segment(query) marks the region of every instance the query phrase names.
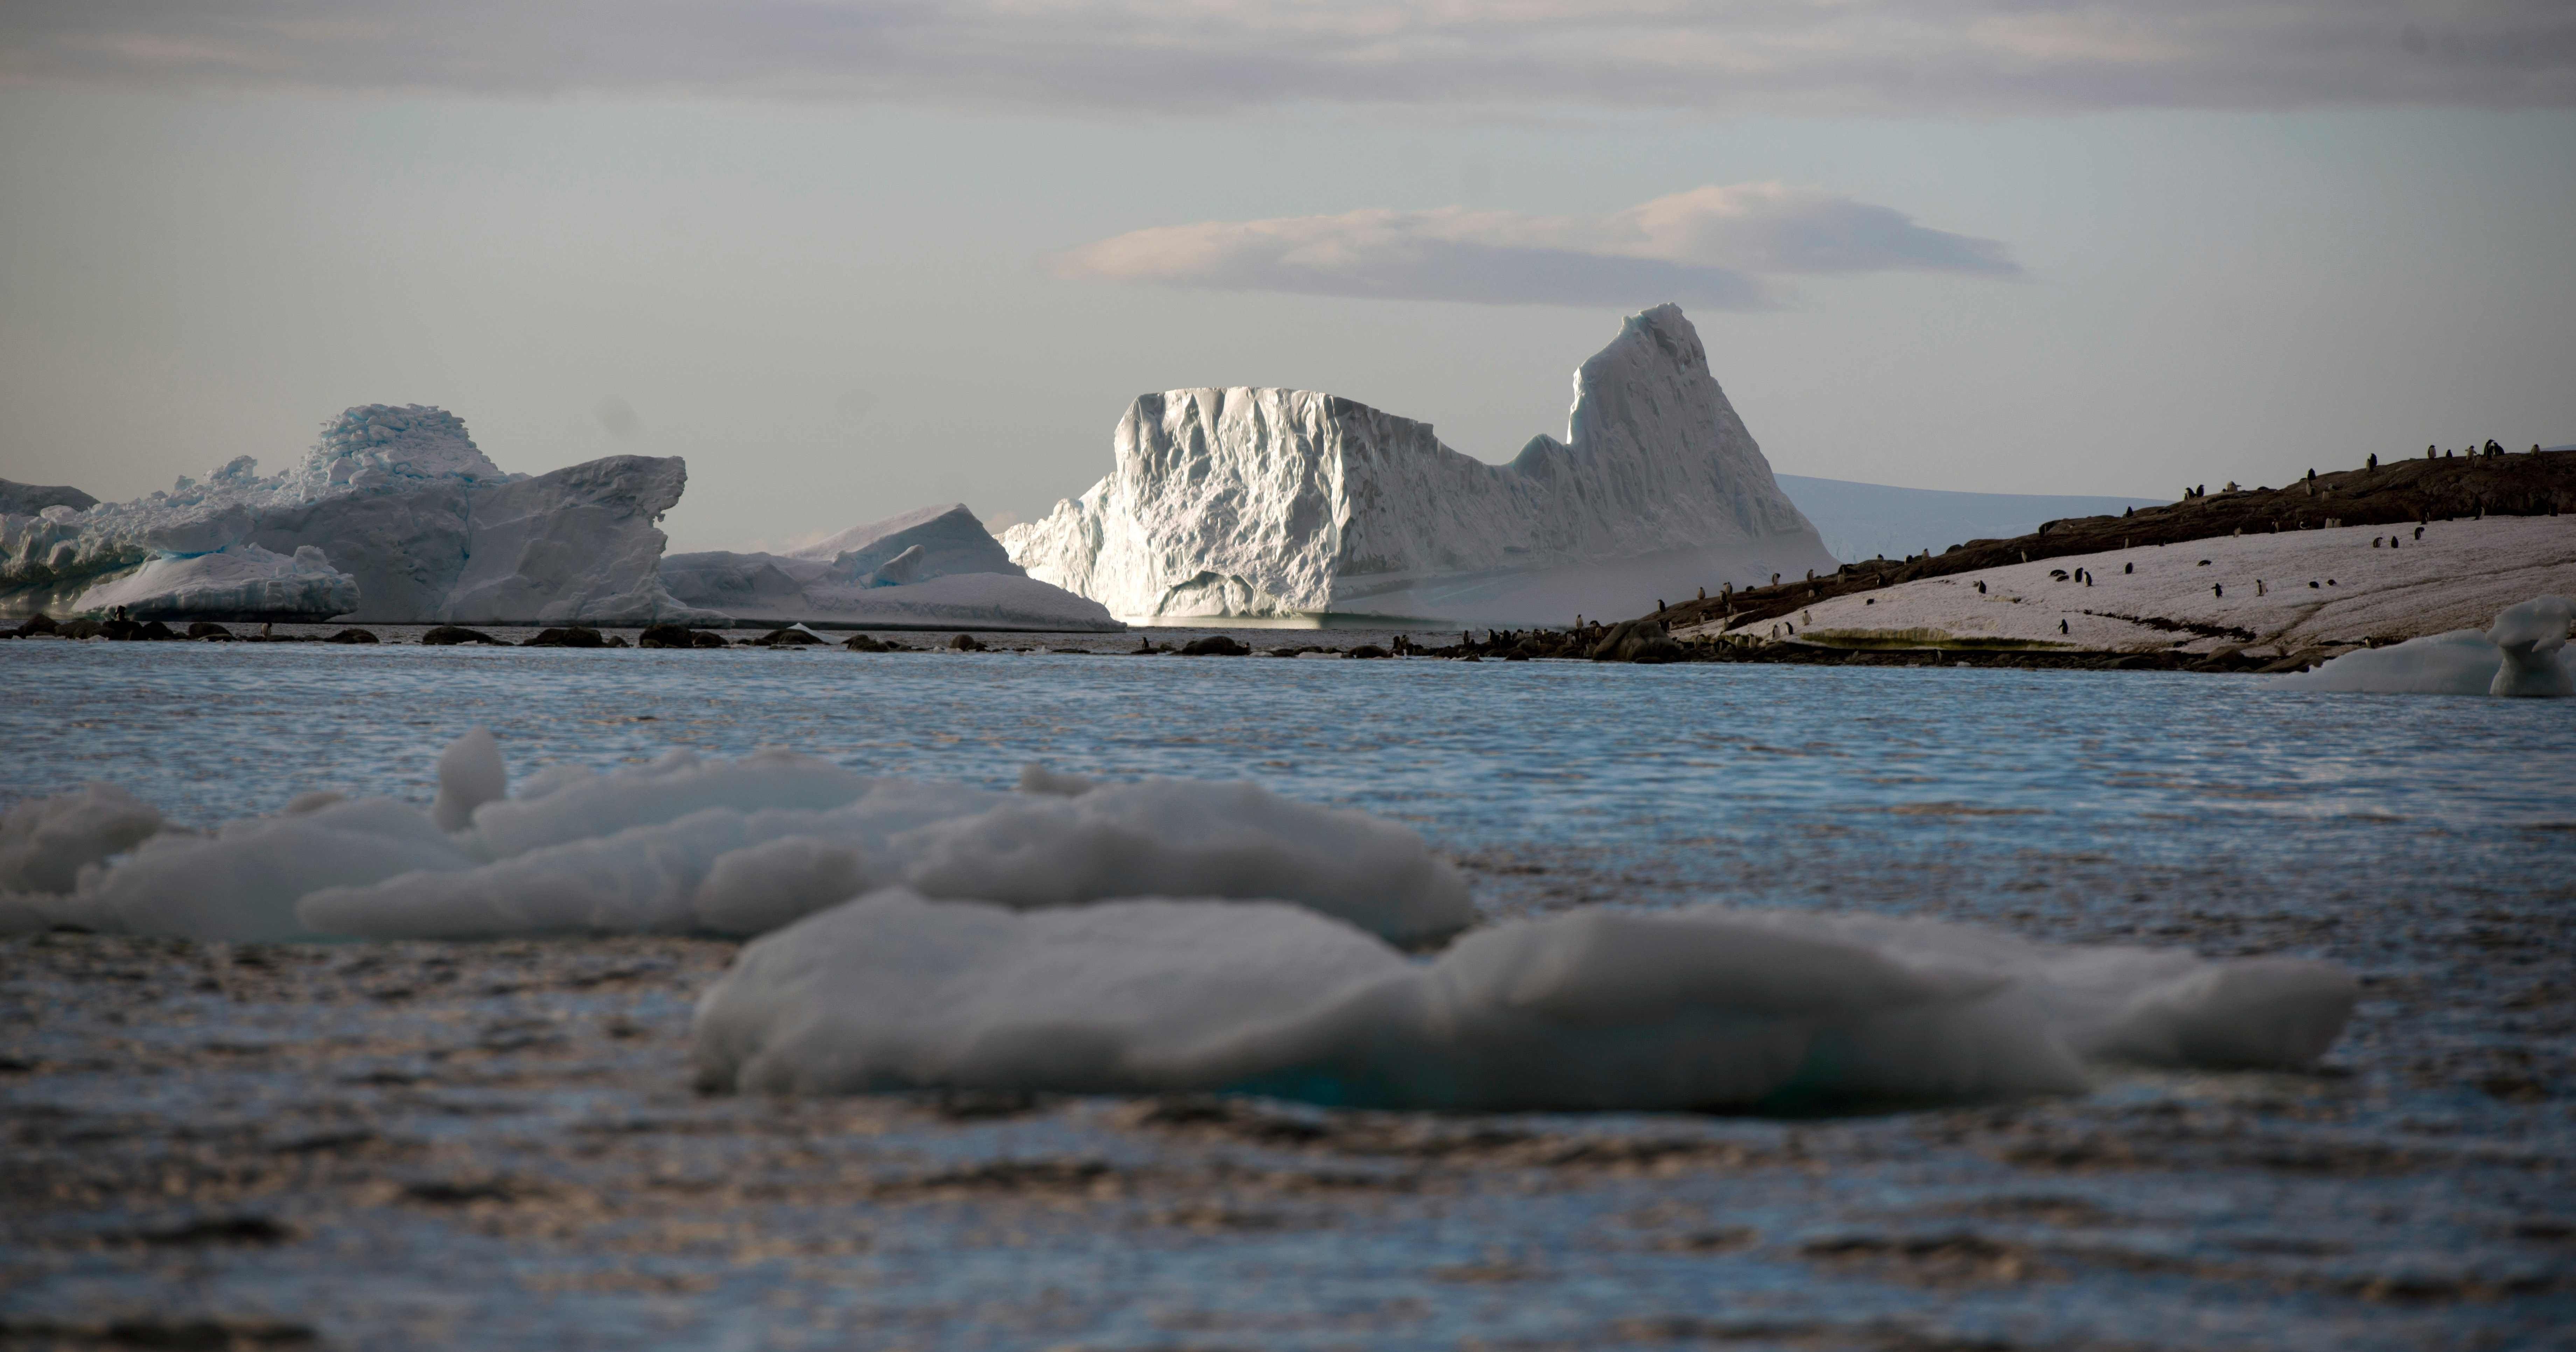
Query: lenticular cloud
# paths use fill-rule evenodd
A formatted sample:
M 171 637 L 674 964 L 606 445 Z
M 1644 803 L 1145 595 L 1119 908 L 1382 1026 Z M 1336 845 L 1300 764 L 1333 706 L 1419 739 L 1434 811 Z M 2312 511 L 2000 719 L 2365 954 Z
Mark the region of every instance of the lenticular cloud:
M 1058 276 L 1208 289 L 1507 304 L 1622 304 L 1674 299 L 1710 308 L 1751 309 L 1777 304 L 1781 293 L 1766 276 L 1907 270 L 2008 278 L 2020 272 L 2001 243 L 1923 227 L 1901 212 L 1817 189 L 1774 182 L 1701 187 L 1607 214 L 1550 216 L 1452 207 L 1420 211 L 1364 210 L 1344 214 L 1155 227 L 1097 241 L 1046 260 Z

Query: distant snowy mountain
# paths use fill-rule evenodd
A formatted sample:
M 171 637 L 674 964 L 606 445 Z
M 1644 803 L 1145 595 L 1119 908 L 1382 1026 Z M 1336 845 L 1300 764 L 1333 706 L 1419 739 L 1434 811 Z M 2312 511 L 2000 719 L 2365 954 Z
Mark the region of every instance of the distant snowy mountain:
M 1703 345 L 1679 307 L 1666 305 L 1629 318 L 1620 336 L 1578 370 L 1566 441 L 1535 437 L 1509 466 L 1489 465 L 1441 445 L 1430 426 L 1318 391 L 1234 387 L 1176 390 L 1137 398 L 1115 431 L 1113 472 L 1078 499 L 1061 502 L 1047 519 L 1007 529 L 1003 543 L 1031 576 L 1091 597 L 1127 619 L 1373 615 L 1475 622 L 1568 623 L 1577 615 L 1630 615 L 1701 588 L 1834 567 L 1814 528 L 1775 482 L 1768 465 L 1709 370 Z
M 2128 508 L 2164 505 L 2160 500 L 2107 497 L 1983 493 L 1907 488 L 1780 474 L 1776 481 L 1818 531 L 1827 550 L 1845 562 L 1879 557 L 1900 558 L 1929 550 L 1935 553 L 1972 539 L 2008 539 L 2033 532 L 2043 521 L 2089 515 L 2116 515 Z

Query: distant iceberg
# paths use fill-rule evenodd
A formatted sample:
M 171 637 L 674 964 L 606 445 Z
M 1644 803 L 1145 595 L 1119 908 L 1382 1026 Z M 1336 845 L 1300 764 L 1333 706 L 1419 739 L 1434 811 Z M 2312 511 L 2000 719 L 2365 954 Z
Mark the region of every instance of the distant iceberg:
M 2544 596 L 2504 609 L 2487 631 L 2466 629 L 2415 638 L 2388 647 L 2348 652 L 2311 670 L 2277 678 L 2283 687 L 2334 692 L 2562 697 L 2576 696 L 2576 647 L 2568 644 L 2571 622 L 2576 622 L 2576 604 L 2563 597 Z
M 2084 1090 L 2095 1061 L 2217 1068 L 2310 1066 L 2336 1040 L 2354 1005 L 2358 984 L 2339 966 L 2299 959 L 2206 960 L 2174 949 L 2051 946 L 1945 922 L 1709 906 L 1654 914 L 1590 908 L 1476 930 L 1427 963 L 1312 911 L 1272 904 L 1143 899 L 1031 914 L 925 898 L 897 887 L 826 911 L 749 945 L 698 1005 L 694 1052 L 702 1089 L 828 1093 L 947 1088 L 1093 1093 L 1195 1091 L 1262 1093 L 1343 1107 L 1458 1110 L 1674 1110 L 1788 1107 L 1844 1099 L 1968 1099 Z
M 535 476 L 505 474 L 474 444 L 458 417 L 431 407 L 371 405 L 350 408 L 332 421 L 300 465 L 264 478 L 248 456 L 137 501 L 0 515 L 0 611 L 102 612 L 121 605 L 137 618 L 346 618 L 385 622 L 645 624 L 722 622 L 726 617 L 684 606 L 663 589 L 655 572 L 665 540 L 655 522 L 679 500 L 687 475 L 679 458 L 610 457 Z
M 1629 318 L 1620 336 L 1578 370 L 1566 441 L 1535 437 L 1509 466 L 1488 465 L 1442 445 L 1429 426 L 1319 391 L 1244 388 L 1175 390 L 1136 399 L 1116 429 L 1113 472 L 1080 497 L 1003 534 L 1011 556 L 1033 576 L 1095 599 L 1123 618 L 1274 617 L 1348 614 L 1567 624 L 1576 615 L 1630 615 L 1719 586 L 1836 567 L 1811 524 L 1786 495 L 1710 371 L 1702 342 L 1678 307 L 1666 305 Z
M 726 611 L 742 619 L 775 622 L 809 621 L 873 628 L 960 628 L 1055 631 L 1115 631 L 1124 627 L 1100 603 L 1028 577 L 967 507 L 959 504 L 928 507 L 851 529 L 787 554 L 717 551 L 673 555 L 661 561 L 661 581 L 685 604 Z

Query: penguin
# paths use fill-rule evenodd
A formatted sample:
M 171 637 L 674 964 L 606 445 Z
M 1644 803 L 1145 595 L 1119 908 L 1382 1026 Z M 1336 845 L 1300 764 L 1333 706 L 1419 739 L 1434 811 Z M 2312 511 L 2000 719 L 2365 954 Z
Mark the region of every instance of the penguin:
M 2213 593 L 2215 597 L 2223 598 L 2223 584 L 2213 584 Z
M 1982 595 L 1987 593 L 1987 587 L 1986 583 L 1982 581 L 1977 581 L 1975 585 L 1977 592 Z
M 2124 574 L 2134 574 L 2134 562 L 2124 563 Z
M 2069 635 L 2071 632 L 2067 621 L 2061 618 L 2060 625 L 2060 629 L 2061 635 Z

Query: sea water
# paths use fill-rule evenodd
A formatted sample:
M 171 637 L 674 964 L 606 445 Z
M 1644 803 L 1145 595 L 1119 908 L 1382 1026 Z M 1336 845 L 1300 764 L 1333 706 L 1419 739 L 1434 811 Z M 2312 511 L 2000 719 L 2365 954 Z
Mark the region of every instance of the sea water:
M 200 828 L 324 787 L 428 800 L 436 751 L 469 726 L 491 727 L 517 775 L 566 759 L 605 768 L 682 747 L 721 756 L 781 745 L 867 771 L 1006 787 L 1028 761 L 1089 775 L 1253 778 L 1284 794 L 1403 819 L 1462 864 L 1487 915 L 1702 901 L 1943 915 L 2047 939 L 2325 956 L 2364 975 L 2364 1006 L 2320 1077 L 2114 1075 L 2078 1102 L 1808 1123 L 1517 1119 L 1501 1131 L 1719 1140 L 1778 1167 L 1566 1174 L 1508 1156 L 1389 1192 L 1298 1193 L 1244 1226 L 1171 1222 L 1150 1188 L 761 1212 L 749 1223 L 782 1235 L 867 1231 L 863 1254 L 752 1280 L 735 1260 L 676 1261 L 667 1300 L 588 1278 L 594 1260 L 432 1217 L 364 1224 L 379 1279 L 335 1283 L 287 1249 L 225 1255 L 214 1284 L 269 1311 L 313 1310 L 325 1335 L 392 1345 L 408 1299 L 534 1345 L 787 1345 L 803 1323 L 767 1312 L 793 1290 L 818 1330 L 895 1329 L 918 1346 L 1453 1346 L 1471 1339 L 1545 1345 L 1911 1346 L 1922 1340 L 2265 1347 L 2528 1345 L 2571 1320 L 2570 904 L 2576 904 L 2576 702 L 2295 693 L 2255 677 L 1975 669 L 1131 656 L 1093 639 L 1088 653 L 580 650 L 29 642 L 0 646 L 0 803 L 104 778 Z M 1080 1159 L 1203 1199 L 1214 1146 L 1141 1144 L 1116 1104 L 1045 1107 L 989 1127 L 928 1116 L 870 1128 L 906 1160 Z M 682 1072 L 667 1045 L 600 1091 L 515 1083 L 486 1117 L 400 1119 L 519 1159 L 523 1171 L 569 1171 L 584 1114 L 636 1111 Z M 29 1280 L 0 1309 L 48 1315 L 151 1288 L 113 1260 L 53 1262 L 35 1238 L 0 1248 Z M 172 1082 L 103 1064 L 74 1077 L 0 1077 L 7 1112 L 129 1112 Z M 267 1040 L 380 1037 L 360 1015 L 278 1006 L 258 1015 Z M 257 1078 L 158 1106 L 183 1139 L 239 1097 L 313 1092 Z M 433 1253 L 493 1282 L 407 1296 L 401 1254 Z M 734 1128 L 811 1109 L 702 1099 L 668 1111 Z M 499 1278 L 534 1261 L 573 1272 L 540 1295 Z M 529 1017 L 590 1018 L 590 996 L 563 996 Z M 682 1002 L 619 1013 L 684 1026 Z

